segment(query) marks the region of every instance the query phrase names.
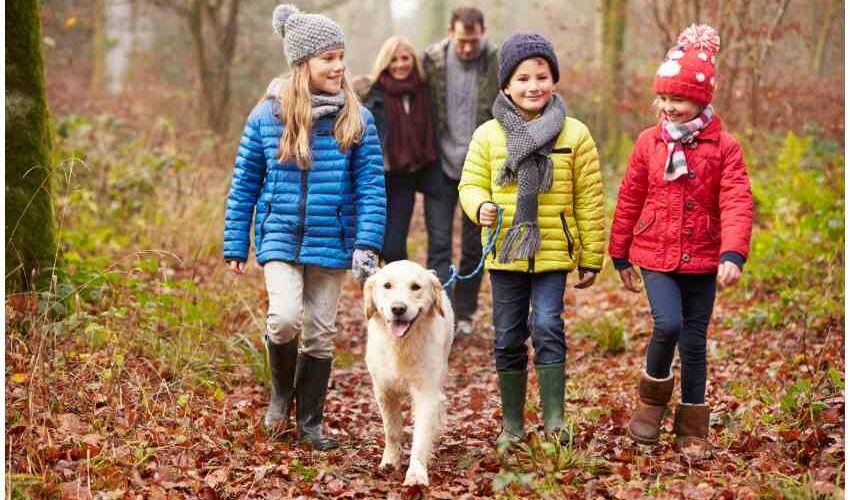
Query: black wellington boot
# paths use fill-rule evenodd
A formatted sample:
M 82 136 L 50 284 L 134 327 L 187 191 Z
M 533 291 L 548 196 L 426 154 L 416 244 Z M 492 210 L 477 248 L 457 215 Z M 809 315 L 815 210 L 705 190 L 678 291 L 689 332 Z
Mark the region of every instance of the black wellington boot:
M 295 375 L 298 350 L 298 337 L 288 343 L 280 344 L 273 343 L 267 338 L 265 339 L 271 376 L 271 399 L 263 421 L 265 428 L 269 429 L 280 424 L 285 428 L 288 424 L 295 386 Z
M 298 366 L 296 372 L 295 396 L 296 400 L 296 415 L 297 425 L 301 442 L 309 444 L 315 449 L 322 451 L 338 448 L 338 442 L 332 438 L 323 436 L 322 431 L 323 411 L 331 369 L 332 359 L 323 359 L 301 354 L 298 358 Z

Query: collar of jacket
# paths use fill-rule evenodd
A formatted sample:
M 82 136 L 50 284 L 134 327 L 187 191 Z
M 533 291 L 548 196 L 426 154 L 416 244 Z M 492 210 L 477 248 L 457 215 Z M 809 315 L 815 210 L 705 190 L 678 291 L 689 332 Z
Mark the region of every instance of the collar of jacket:
M 697 137 L 696 141 L 706 141 L 719 142 L 723 127 L 722 122 L 719 116 L 715 115 L 710 123 Z M 655 137 L 657 141 L 664 141 L 661 137 L 661 123 L 659 122 L 655 130 Z
M 445 69 L 446 65 L 447 55 L 451 42 L 449 38 L 444 39 L 426 48 L 425 53 L 434 64 L 435 67 L 441 71 Z M 482 47 L 479 56 L 481 65 L 482 74 L 486 72 L 496 50 L 495 46 L 492 46 L 487 39 L 482 39 Z

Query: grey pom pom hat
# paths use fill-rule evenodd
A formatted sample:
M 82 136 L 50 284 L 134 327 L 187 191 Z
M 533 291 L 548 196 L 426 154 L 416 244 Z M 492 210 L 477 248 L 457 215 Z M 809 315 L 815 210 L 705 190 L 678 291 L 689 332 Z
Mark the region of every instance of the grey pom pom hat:
M 289 64 L 293 65 L 326 51 L 344 47 L 344 34 L 342 28 L 336 23 L 327 17 L 319 14 L 309 14 L 300 12 L 293 4 L 281 4 L 275 8 L 273 16 L 273 29 L 284 38 L 284 52 Z

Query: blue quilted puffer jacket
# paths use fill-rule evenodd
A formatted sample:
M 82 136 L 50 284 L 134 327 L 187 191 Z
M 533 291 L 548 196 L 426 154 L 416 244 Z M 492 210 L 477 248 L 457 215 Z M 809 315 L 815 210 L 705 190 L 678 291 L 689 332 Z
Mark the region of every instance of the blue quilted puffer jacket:
M 322 118 L 313 123 L 312 163 L 308 169 L 302 171 L 294 162 L 278 163 L 278 147 L 284 126 L 274 111 L 275 101 L 267 99 L 257 105 L 250 114 L 237 152 L 232 182 L 226 205 L 223 248 L 225 260 L 247 261 L 250 243 L 250 227 L 253 219 L 257 262 L 261 265 L 272 260 L 342 269 L 351 267 L 353 248 L 371 249 L 380 254 L 382 248 L 386 218 L 386 198 L 381 147 L 372 115 L 367 109 L 360 108 L 366 128 L 363 139 L 346 152 L 341 152 L 333 133 L 335 115 Z

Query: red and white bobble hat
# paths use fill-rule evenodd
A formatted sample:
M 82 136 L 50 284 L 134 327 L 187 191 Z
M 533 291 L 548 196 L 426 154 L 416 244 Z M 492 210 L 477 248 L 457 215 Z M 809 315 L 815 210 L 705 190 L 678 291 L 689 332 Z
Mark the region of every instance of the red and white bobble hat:
M 711 27 L 707 25 L 691 25 L 682 32 L 677 41 L 677 45 L 669 50 L 664 61 L 658 69 L 654 82 L 654 89 L 657 94 L 672 94 L 691 100 L 705 106 L 712 101 L 715 85 L 715 53 L 719 50 L 720 40 L 718 33 Z

